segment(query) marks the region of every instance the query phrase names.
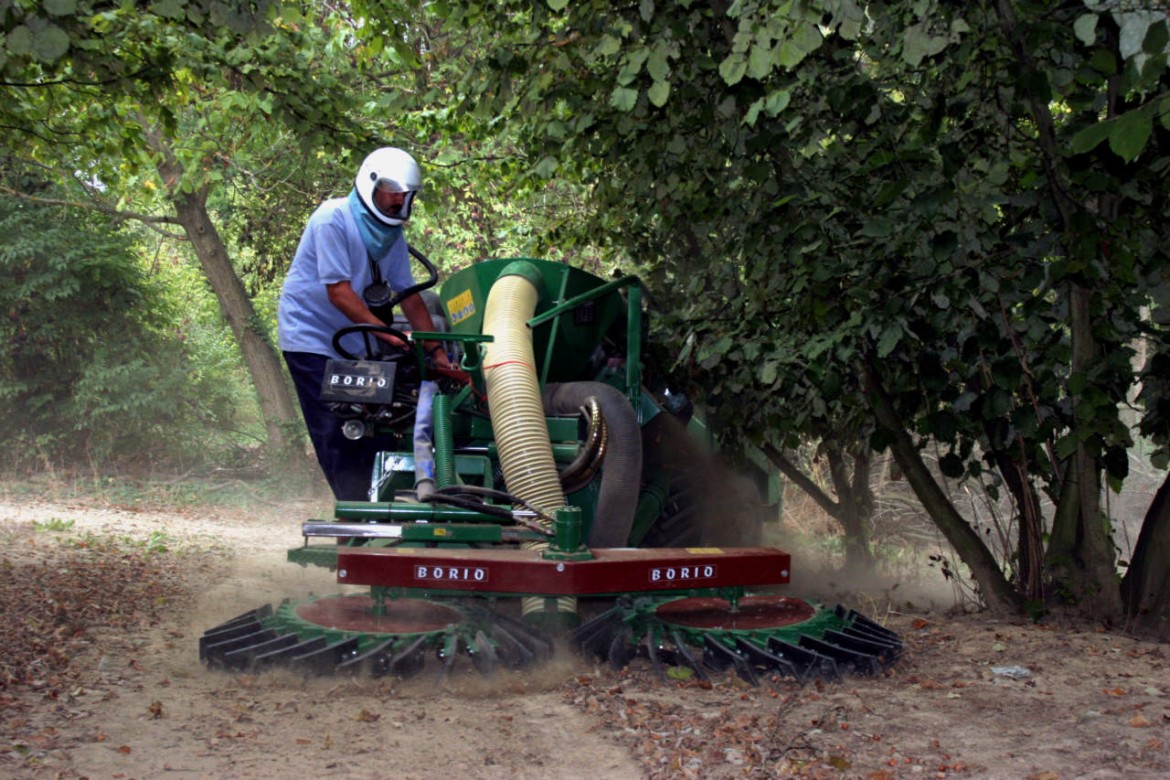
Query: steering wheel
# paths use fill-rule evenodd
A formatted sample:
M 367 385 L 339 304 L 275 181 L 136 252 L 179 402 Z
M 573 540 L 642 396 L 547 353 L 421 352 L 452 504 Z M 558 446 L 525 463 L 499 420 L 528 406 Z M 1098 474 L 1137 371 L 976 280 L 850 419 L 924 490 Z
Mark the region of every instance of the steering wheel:
M 364 323 L 360 323 L 340 328 L 333 336 L 332 343 L 334 350 L 346 360 L 373 360 L 396 361 L 408 356 L 412 353 L 409 348 L 399 351 L 384 352 L 383 350 L 395 350 L 392 346 L 376 337 L 377 334 L 386 334 L 397 338 L 406 343 L 410 342 L 408 337 L 402 332 L 390 326 Z M 355 354 L 346 349 L 341 342 L 343 338 L 352 333 L 361 333 L 365 350 L 365 356 Z

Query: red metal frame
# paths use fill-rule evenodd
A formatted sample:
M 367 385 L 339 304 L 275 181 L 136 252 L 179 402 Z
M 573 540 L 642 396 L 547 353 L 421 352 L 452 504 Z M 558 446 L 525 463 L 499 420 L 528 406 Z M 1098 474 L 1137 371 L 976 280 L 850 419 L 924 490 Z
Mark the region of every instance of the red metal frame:
M 708 588 L 749 587 L 789 583 L 790 554 L 774 548 L 591 549 L 593 559 L 570 561 L 543 558 L 541 551 L 390 547 L 386 548 L 345 547 L 338 550 L 338 582 L 345 584 L 407 588 L 556 596 L 582 596 Z

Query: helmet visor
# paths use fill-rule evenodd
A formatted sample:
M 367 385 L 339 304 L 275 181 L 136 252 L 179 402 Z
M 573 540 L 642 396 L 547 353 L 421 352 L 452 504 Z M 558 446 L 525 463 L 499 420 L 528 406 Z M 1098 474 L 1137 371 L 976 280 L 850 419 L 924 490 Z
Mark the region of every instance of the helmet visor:
M 375 184 L 372 195 L 373 204 L 378 211 L 385 216 L 394 219 L 409 219 L 411 206 L 415 191 L 404 189 L 400 184 L 389 179 L 379 179 Z

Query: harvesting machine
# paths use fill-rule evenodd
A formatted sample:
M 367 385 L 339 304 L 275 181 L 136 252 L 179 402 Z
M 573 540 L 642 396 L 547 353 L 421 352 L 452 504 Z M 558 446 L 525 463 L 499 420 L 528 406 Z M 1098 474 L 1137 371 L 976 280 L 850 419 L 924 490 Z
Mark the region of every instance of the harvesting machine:
M 312 673 L 412 674 L 432 656 L 446 669 L 462 657 L 482 672 L 540 663 L 562 643 L 619 667 L 643 656 L 663 675 L 668 667 L 686 667 L 699 677 L 730 669 L 752 683 L 762 674 L 835 677 L 846 671 L 873 673 L 896 658 L 903 647 L 897 635 L 850 609 L 825 607 L 777 592 L 789 579 L 790 555 L 776 548 L 758 546 L 762 499 L 756 484 L 718 470 L 696 431 L 702 424 L 684 395 L 650 391 L 643 376 L 644 293 L 636 276 L 606 280 L 567 265 L 535 259 L 485 260 L 449 277 L 438 296 L 426 290 L 437 331 L 413 337 L 442 340 L 460 361 L 460 371 L 437 371 L 421 351 L 387 353 L 377 335 L 395 328 L 357 325 L 341 330 L 333 341 L 345 359 L 331 362 L 322 388 L 350 439 L 376 436 L 379 447 L 366 501 L 337 501 L 333 520 L 304 522 L 305 545 L 289 551 L 290 562 L 335 568 L 343 593 L 256 609 L 206 632 L 200 639 L 200 656 L 209 666 L 251 670 L 290 665 Z M 437 273 L 423 255 L 414 252 L 431 277 L 412 292 L 436 286 Z

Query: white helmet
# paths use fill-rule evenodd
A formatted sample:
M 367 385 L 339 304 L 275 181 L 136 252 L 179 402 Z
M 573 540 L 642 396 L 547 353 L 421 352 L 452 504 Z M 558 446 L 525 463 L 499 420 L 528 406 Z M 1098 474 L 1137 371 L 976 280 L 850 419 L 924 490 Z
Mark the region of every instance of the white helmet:
M 368 211 L 384 224 L 392 226 L 400 226 L 409 219 L 413 198 L 422 186 L 421 170 L 412 156 L 399 148 L 384 147 L 373 152 L 364 159 L 355 180 L 356 192 Z M 404 193 L 405 201 L 392 213 L 384 211 L 377 205 L 374 197 L 375 190 Z

